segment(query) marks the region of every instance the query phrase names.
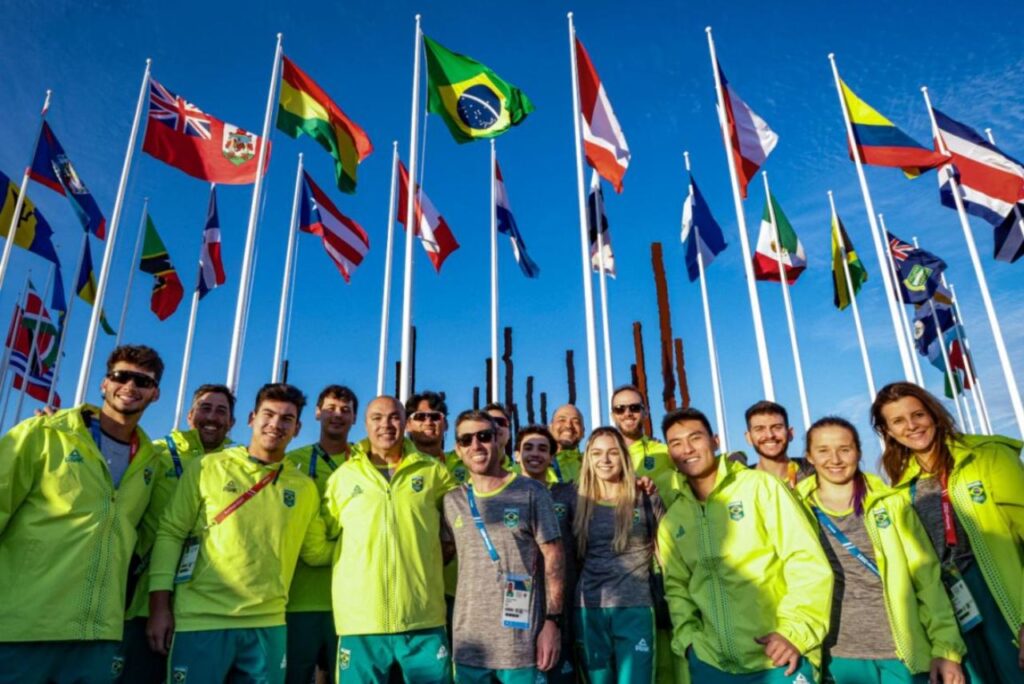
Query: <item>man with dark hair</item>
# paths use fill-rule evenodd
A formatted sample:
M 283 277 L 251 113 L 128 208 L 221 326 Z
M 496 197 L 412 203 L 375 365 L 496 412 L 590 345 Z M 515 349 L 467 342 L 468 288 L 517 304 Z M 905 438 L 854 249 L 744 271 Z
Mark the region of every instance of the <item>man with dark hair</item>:
M 644 434 L 644 424 L 649 412 L 643 397 L 638 388 L 632 385 L 623 385 L 613 391 L 611 401 L 612 420 L 626 442 L 637 477 L 650 477 L 659 490 L 669 490 L 674 469 L 665 444 Z
M 312 681 L 318 668 L 329 680 L 334 674 L 337 648 L 337 635 L 332 614 L 331 567 L 312 567 L 300 559 L 292 579 L 287 609 L 288 672 L 286 681 L 290 684 L 307 684 Z M 315 416 L 320 425 L 319 438 L 317 442 L 289 452 L 286 458 L 313 480 L 322 498 L 330 475 L 344 463 L 350 451 L 348 436 L 355 419 L 358 401 L 354 392 L 346 386 L 330 385 L 320 392 L 317 402 Z
M 120 346 L 111 353 L 101 385 L 102 407 L 87 404 L 22 421 L 0 439 L 0 607 L 0 682 L 23 684 L 72 681 L 88 683 L 109 682 L 124 669 L 120 648 L 124 627 L 126 586 L 131 554 L 137 539 L 136 529 L 149 502 L 156 474 L 152 442 L 138 424 L 146 408 L 160 397 L 158 384 L 164 367 L 157 352 L 146 346 Z
M 768 473 L 787 483 L 792 490 L 799 481 L 814 473 L 813 467 L 803 458 L 789 458 L 788 447 L 794 438 L 794 432 L 788 421 L 788 414 L 785 408 L 779 404 L 766 400 L 755 403 L 745 411 L 746 427 L 745 438 L 759 456 L 758 461 L 754 468 Z
M 165 437 L 153 442 L 155 457 L 155 478 L 151 499 L 141 522 L 136 553 L 141 560 L 136 571 L 138 577 L 133 597 L 126 615 L 124 646 L 125 666 L 123 677 L 124 682 L 144 682 L 159 681 L 166 675 L 166 658 L 155 652 L 149 646 L 146 629 L 149 612 L 149 568 L 150 554 L 162 514 L 169 503 L 186 466 L 207 454 L 220 450 L 230 443 L 226 436 L 235 423 L 234 413 L 235 397 L 227 386 L 216 384 L 203 384 L 195 391 L 187 418 L 188 430 L 173 430 Z
M 354 445 L 349 459 L 330 478 L 323 499 L 323 510 L 330 537 L 342 537 L 340 552 L 334 564 L 332 585 L 335 623 L 338 634 L 337 681 L 365 684 L 386 684 L 395 669 L 405 682 L 450 682 L 451 665 L 446 634 L 440 534 L 442 497 L 457 484 L 441 461 L 418 451 L 411 440 L 403 439 L 406 416 L 402 405 L 394 397 L 380 396 L 369 403 L 365 417 L 367 438 Z
M 248 422 L 253 432 L 248 446 L 232 447 L 189 464 L 162 518 L 153 549 L 150 582 L 150 616 L 147 631 L 152 649 L 169 654 L 168 677 L 169 682 L 222 682 L 232 677 L 275 684 L 283 683 L 286 672 L 286 607 L 289 586 L 299 557 L 312 566 L 330 564 L 335 545 L 326 538 L 317 489 L 309 477 L 284 459 L 288 445 L 298 432 L 305 396 L 295 387 L 278 382 L 261 387 Z
M 569 482 L 574 482 L 578 479 L 581 463 L 581 457 L 579 446 L 584 434 L 584 425 L 582 413 L 573 404 L 565 404 L 554 411 L 549 429 L 557 442 L 559 449 L 552 462 L 552 468 L 558 481 Z
M 498 442 L 498 450 L 504 457 L 508 452 L 508 447 L 511 437 L 511 418 L 507 408 L 502 404 L 495 401 L 484 406 L 482 411 L 490 415 L 496 426 Z M 503 459 L 503 465 L 510 466 L 509 459 Z
M 447 427 L 448 408 L 443 395 L 429 390 L 411 395 L 405 402 L 406 430 L 409 438 L 420 452 L 445 461 L 444 438 Z

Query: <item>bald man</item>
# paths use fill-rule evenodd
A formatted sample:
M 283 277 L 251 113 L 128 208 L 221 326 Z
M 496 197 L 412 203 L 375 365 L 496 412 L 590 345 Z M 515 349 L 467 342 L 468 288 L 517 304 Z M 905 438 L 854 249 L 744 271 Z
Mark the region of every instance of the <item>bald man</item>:
M 559 407 L 554 413 L 549 428 L 557 443 L 559 449 L 552 463 L 551 469 L 559 482 L 575 482 L 579 477 L 581 458 L 579 446 L 584 434 L 584 425 L 582 413 L 573 404 L 567 404 Z

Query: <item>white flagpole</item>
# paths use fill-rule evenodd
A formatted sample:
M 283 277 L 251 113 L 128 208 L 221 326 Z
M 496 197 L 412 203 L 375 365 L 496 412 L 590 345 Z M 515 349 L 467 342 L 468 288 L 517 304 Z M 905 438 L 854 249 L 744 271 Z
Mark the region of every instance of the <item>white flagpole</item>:
M 298 158 L 294 194 L 286 252 L 285 267 L 282 282 L 278 321 L 275 340 L 274 357 L 271 381 L 275 383 L 281 382 L 282 373 L 283 349 L 286 326 L 288 322 L 288 311 L 289 295 L 292 284 L 295 261 L 294 257 L 298 223 L 300 198 L 301 198 L 303 170 L 303 154 L 299 153 Z
M 267 151 L 274 114 L 274 98 L 278 83 L 282 52 L 282 34 L 278 33 L 262 132 L 261 144 L 257 158 L 257 166 L 250 211 L 236 306 L 228 366 L 226 384 L 233 392 L 237 392 L 243 349 L 243 338 L 251 291 L 253 262 L 256 243 L 261 194 L 266 164 Z
M 30 344 L 25 371 L 22 376 L 22 385 L 16 405 L 14 425 L 20 422 L 22 409 L 33 365 L 38 356 L 37 351 L 37 343 L 43 318 L 42 311 L 46 310 L 47 303 L 56 273 L 56 266 L 51 266 L 48 278 L 40 301 L 41 303 L 40 318 L 30 336 Z
M 499 390 L 498 315 L 498 274 L 497 251 L 496 171 L 496 154 L 495 141 L 492 137 L 490 141 L 490 164 L 491 196 L 490 219 L 490 248 L 491 288 L 490 295 L 491 315 L 490 319 L 491 335 L 491 394 L 489 401 L 498 402 Z
M 5 344 L 3 351 L 3 359 L 0 363 L 0 390 L 4 395 L 0 409 L 0 427 L 5 422 L 8 404 L 12 389 L 13 381 L 10 386 L 6 383 L 10 368 L 10 359 L 12 352 L 12 347 Z M 15 339 L 17 335 L 28 299 L 31 275 L 31 267 L 26 274 L 24 289 L 19 296 L 19 302 L 15 317 L 13 329 Z
M 1017 225 L 1023 237 L 1024 235 L 1024 215 L 1022 215 L 1019 201 L 1015 201 L 1013 205 L 1013 211 L 1017 221 Z M 984 130 L 989 141 L 992 145 L 996 145 L 991 128 L 985 128 Z
M 62 366 L 64 345 L 66 341 L 72 309 L 77 298 L 77 286 L 89 233 L 84 230 L 77 264 L 74 274 L 73 288 L 68 299 L 67 309 L 63 318 L 61 327 L 56 360 L 53 371 L 53 378 L 48 395 L 46 406 L 52 406 L 60 376 L 60 371 Z
M 999 320 L 992 300 L 971 227 L 962 201 L 959 182 L 955 176 L 950 174 L 949 180 L 952 193 L 966 242 L 994 339 L 997 353 L 1010 396 L 1009 396 L 1019 431 L 1024 435 L 1024 405 L 1014 376 L 1013 369 L 1005 344 Z M 932 124 L 933 134 L 939 145 L 941 152 L 948 155 L 949 151 L 939 131 L 926 86 L 921 89 Z
M 972 384 L 972 390 L 971 394 L 980 423 L 987 434 L 994 434 L 983 392 L 979 377 L 976 374 L 971 353 L 969 340 L 966 330 L 966 323 L 962 316 L 954 285 L 948 284 L 956 319 L 959 324 L 958 333 L 961 337 L 961 342 L 968 358 L 966 365 Z M 947 284 L 943 273 L 942 279 L 944 286 Z
M 575 43 L 576 38 L 572 11 L 567 14 L 568 21 L 574 125 L 574 131 L 580 236 L 586 331 L 588 384 L 590 407 L 590 424 L 595 427 L 601 425 L 601 408 L 597 356 L 597 350 L 590 256 L 584 178 L 583 145 L 581 125 L 581 111 Z
M 401 360 L 399 384 L 399 401 L 403 403 L 408 399 L 411 389 L 411 309 L 412 305 L 413 245 L 417 231 L 417 226 L 414 220 L 415 211 L 417 158 L 418 154 L 419 94 L 422 44 L 421 15 L 417 14 L 415 20 L 414 59 L 410 122 L 410 143 L 405 229 L 406 236 L 404 260 L 403 302 L 401 328 Z
M 604 233 L 601 229 L 601 223 L 604 212 L 601 193 L 597 192 L 595 196 L 595 227 L 598 250 L 600 303 L 602 316 L 603 355 L 608 417 L 608 424 L 614 424 L 611 413 L 611 406 L 614 384 L 612 369 L 612 357 L 608 308 L 607 283 L 606 285 L 607 272 L 604 249 Z M 594 177 L 599 186 L 600 181 L 595 170 Z
M 387 225 L 387 235 L 381 315 L 380 345 L 377 377 L 376 396 L 383 396 L 386 371 L 386 355 L 389 322 L 393 251 L 393 242 L 398 166 L 398 141 L 394 140 L 393 147 L 392 172 L 389 199 Z
M 115 341 L 115 347 L 120 345 L 125 326 L 130 298 L 130 293 L 133 282 L 135 272 L 139 267 L 139 259 L 143 238 L 143 233 L 146 223 L 149 197 L 145 197 L 135 243 L 133 256 L 128 273 L 128 278 L 124 293 L 123 304 Z
M 876 392 L 871 365 L 865 340 L 854 289 L 850 273 L 847 257 L 847 248 L 841 232 L 838 228 L 837 213 L 832 192 L 830 189 L 828 194 L 832 215 L 833 230 L 835 231 L 840 248 L 843 268 L 852 310 L 869 393 L 869 403 L 874 401 Z
M 706 29 L 717 98 L 718 117 L 731 185 L 740 238 L 744 268 L 753 321 L 756 345 L 764 394 L 764 398 L 770 401 L 775 401 L 775 395 L 760 306 L 751 260 L 751 254 L 737 172 L 733 162 L 724 97 L 724 89 L 720 80 L 715 47 L 710 25 Z
M 36 139 L 31 151 L 30 164 L 25 168 L 21 182 L 5 244 L 0 259 L 0 291 L 2 291 L 3 284 L 20 223 L 22 209 L 25 201 L 30 170 L 42 132 L 42 127 L 49 107 L 52 91 L 47 88 L 43 107 L 40 114 L 41 118 Z M 7 188 L 2 190 L 6 194 Z M 0 421 L 4 416 L 0 415 Z
M 898 309 L 903 327 L 903 332 L 910 350 L 915 380 L 920 387 L 925 388 L 922 369 L 915 349 L 914 338 L 905 306 L 900 295 L 899 277 L 891 247 L 888 243 L 888 233 L 883 214 L 879 212 L 878 219 L 882 233 L 886 236 L 886 246 L 885 250 L 886 258 L 893 284 L 894 295 L 899 301 Z
M 112 259 L 134 153 L 144 107 L 146 106 L 151 66 L 151 59 L 147 59 L 120 179 L 107 235 L 103 259 L 97 283 L 95 296 L 86 339 L 82 354 L 82 361 L 75 398 L 75 405 L 81 405 L 85 400 L 89 378 L 107 285 L 112 263 Z
M 875 248 L 876 256 L 883 280 L 884 289 L 894 333 L 896 338 L 905 380 L 913 382 L 914 378 L 912 356 L 903 337 L 897 303 L 893 296 L 893 286 L 888 269 L 885 265 L 885 259 L 879 227 L 876 222 L 876 214 L 864 171 L 861 156 L 856 144 L 852 123 L 843 96 L 840 79 L 834 53 L 829 53 L 828 58 L 831 64 L 838 97 L 846 128 L 848 142 L 854 162 L 863 197 L 872 239 Z
M 199 290 L 198 285 L 193 292 L 181 371 L 179 380 L 177 397 L 175 407 L 174 421 L 171 429 L 179 429 L 182 416 L 192 349 L 199 301 Z

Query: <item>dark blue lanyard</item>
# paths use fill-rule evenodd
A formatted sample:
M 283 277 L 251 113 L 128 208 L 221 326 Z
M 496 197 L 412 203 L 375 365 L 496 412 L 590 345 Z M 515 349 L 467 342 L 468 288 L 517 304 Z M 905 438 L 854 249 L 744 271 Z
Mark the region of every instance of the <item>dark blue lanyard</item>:
M 308 473 L 311 478 L 316 479 L 317 462 L 319 458 L 322 458 L 332 472 L 337 468 L 325 451 L 319 444 L 313 444 Z
M 876 564 L 869 558 L 855 545 L 848 538 L 835 524 L 826 514 L 817 507 L 812 507 L 814 512 L 822 526 L 841 544 L 843 548 L 875 575 L 880 577 L 880 573 Z
M 492 541 L 479 512 L 472 486 L 467 486 L 467 498 L 473 520 L 475 525 L 478 530 L 490 557 L 493 562 L 499 563 L 499 555 Z
M 97 418 L 90 416 L 88 423 L 92 438 L 97 449 L 102 453 L 102 448 L 101 444 L 102 436 L 102 432 L 100 426 L 100 422 Z
M 180 479 L 183 471 L 183 469 L 179 454 L 175 443 L 171 435 L 164 437 L 174 465 L 176 479 Z
M 552 461 L 551 467 L 554 469 L 558 482 L 561 483 L 564 481 L 558 461 L 557 454 L 556 454 Z

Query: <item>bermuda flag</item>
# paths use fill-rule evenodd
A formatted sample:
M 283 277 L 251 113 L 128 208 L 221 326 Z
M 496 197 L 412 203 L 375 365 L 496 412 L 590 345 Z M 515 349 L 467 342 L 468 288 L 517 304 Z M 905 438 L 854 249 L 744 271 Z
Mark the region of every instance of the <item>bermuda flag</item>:
M 584 143 L 586 159 L 593 168 L 614 187 L 617 193 L 622 192 L 622 181 L 630 160 L 630 152 L 618 121 L 612 109 L 605 89 L 581 41 L 577 37 L 575 43 L 581 112 L 584 119 Z
M 1012 211 L 1015 203 L 1024 199 L 1024 165 L 1001 151 L 971 128 L 952 119 L 938 110 L 932 108 L 941 138 L 950 152 L 965 209 L 995 226 L 999 226 Z M 952 172 L 947 165 L 939 176 L 941 203 L 945 206 L 955 208 L 949 177 Z
M 32 165 L 29 174 L 32 179 L 58 193 L 67 197 L 84 228 L 102 240 L 105 236 L 106 221 L 95 200 L 79 176 L 48 123 L 44 120 Z
M 695 178 L 691 175 L 690 180 L 689 193 L 685 201 L 682 215 L 681 238 L 686 250 L 686 263 L 689 280 L 694 281 L 700 276 L 699 253 L 704 268 L 710 265 L 719 253 L 727 247 L 722 229 L 713 216 L 696 183 Z
M 208 213 L 203 233 L 203 241 L 199 261 L 199 275 L 197 287 L 200 300 L 207 295 L 211 290 L 224 283 L 226 279 L 221 253 L 221 236 L 215 186 L 211 190 Z
M 1016 262 L 1024 253 L 1024 204 L 1017 204 L 1017 211 L 1011 211 L 1002 222 L 994 231 L 994 259 L 1010 263 Z
M 781 252 L 782 269 L 785 273 L 787 283 L 791 286 L 805 269 L 807 264 L 804 248 L 788 219 L 774 196 L 770 196 L 771 210 L 766 202 L 753 263 L 756 280 L 780 282 L 780 267 L 779 260 Z M 774 212 L 775 221 L 778 231 L 778 237 L 772 224 L 770 211 Z
M 495 209 L 498 232 L 509 236 L 514 257 L 524 275 L 529 278 L 534 278 L 539 275 L 540 269 L 530 258 L 526 251 L 526 247 L 511 210 L 499 165 L 495 159 Z
M 308 173 L 303 172 L 303 182 L 299 228 L 304 232 L 320 236 L 324 248 L 347 284 L 350 280 L 351 272 L 362 262 L 369 248 L 368 236 L 361 226 L 351 219 L 343 215 L 320 187 L 316 185 Z
M 587 209 L 588 235 L 592 269 L 595 273 L 601 271 L 601 260 L 603 255 L 605 273 L 612 277 L 616 276 L 615 258 L 612 250 L 608 220 L 604 208 L 604 200 L 598 172 L 593 171 L 590 190 L 588 194 Z M 599 254 L 598 233 L 600 231 L 602 249 L 603 254 Z
M 460 247 L 448 225 L 419 186 L 418 185 L 414 201 L 414 220 L 416 224 L 415 233 L 419 238 L 437 272 L 439 272 L 444 261 L 452 252 Z M 408 200 L 408 173 L 404 163 L 399 162 L 400 180 L 399 199 L 397 219 L 404 227 L 406 223 L 406 212 Z
M 249 184 L 255 182 L 259 148 L 262 142 L 260 137 L 203 112 L 199 108 L 169 90 L 153 79 L 149 81 L 149 110 L 143 148 L 145 152 L 193 177 L 206 181 L 227 184 Z
M 768 127 L 767 123 L 752 110 L 735 92 L 729 84 L 720 65 L 716 63 L 723 93 L 733 159 L 739 182 L 741 196 L 745 199 L 747 195 L 747 186 L 777 144 L 779 136 Z

